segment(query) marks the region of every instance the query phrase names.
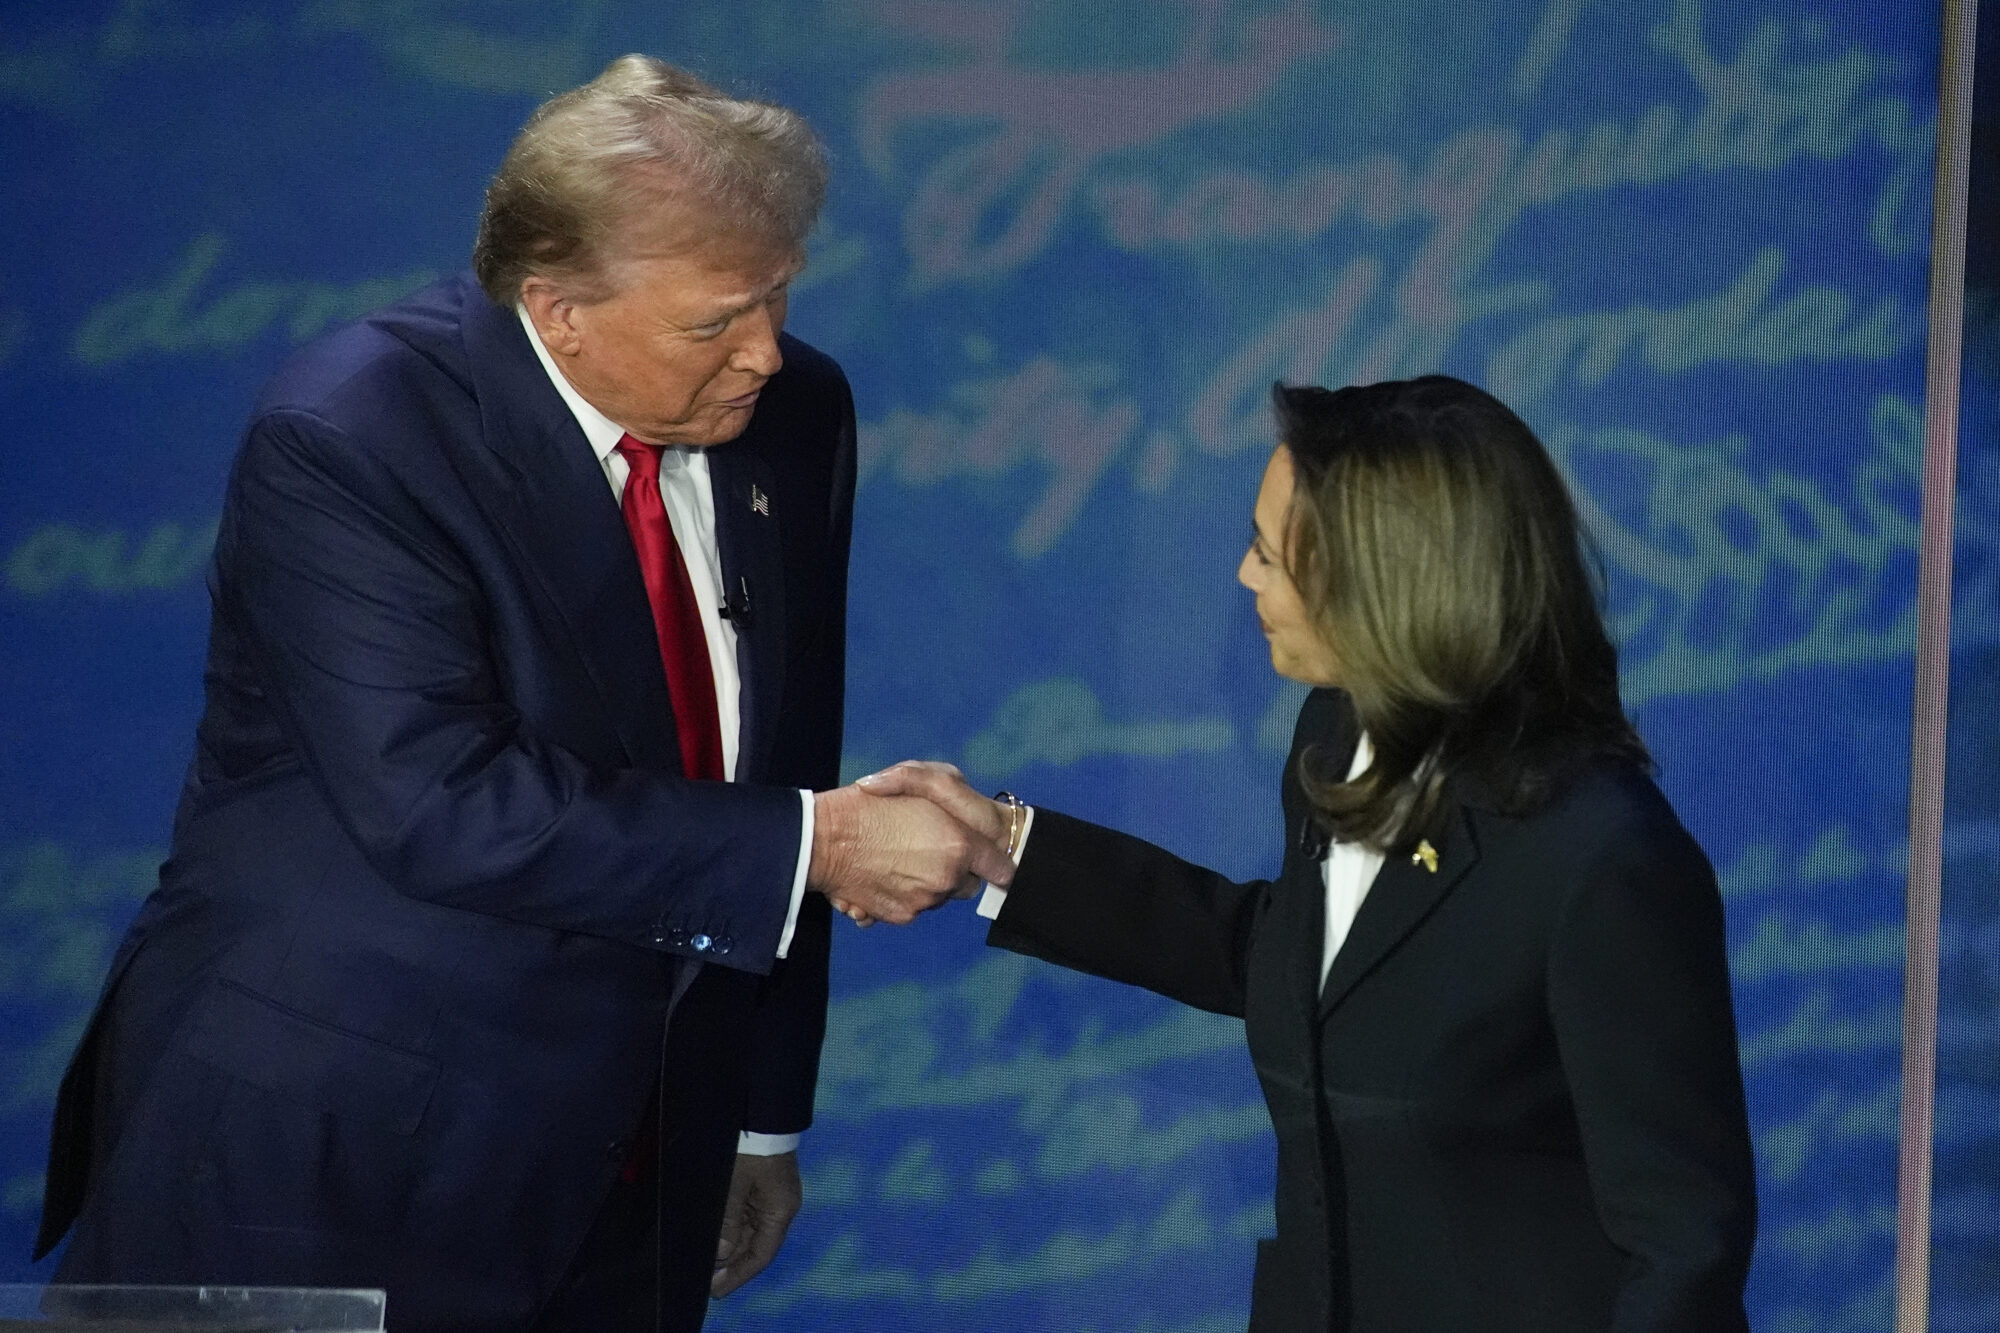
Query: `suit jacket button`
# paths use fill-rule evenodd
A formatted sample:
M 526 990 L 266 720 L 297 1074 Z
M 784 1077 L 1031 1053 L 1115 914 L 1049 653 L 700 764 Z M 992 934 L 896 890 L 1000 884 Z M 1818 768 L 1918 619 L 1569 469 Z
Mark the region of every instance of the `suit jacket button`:
M 657 925 L 653 930 L 651 936 L 652 942 L 657 945 L 664 945 L 668 943 L 670 933 Z
M 726 934 L 714 936 L 712 943 L 712 950 L 717 956 L 727 955 L 733 948 L 734 942 L 732 937 Z
M 676 926 L 667 931 L 663 943 L 675 948 L 684 947 L 689 941 L 689 933 L 685 928 Z
M 607 1146 L 607 1158 L 614 1163 L 622 1163 L 628 1154 L 630 1146 L 630 1140 L 623 1138 L 612 1140 Z
M 710 950 L 713 944 L 713 940 L 708 934 L 695 934 L 690 942 L 695 951 L 705 952 Z

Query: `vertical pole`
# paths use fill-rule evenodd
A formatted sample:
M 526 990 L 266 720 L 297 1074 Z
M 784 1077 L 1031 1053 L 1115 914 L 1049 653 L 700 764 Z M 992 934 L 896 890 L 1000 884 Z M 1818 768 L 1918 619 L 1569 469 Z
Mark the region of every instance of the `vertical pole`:
M 1906 955 L 1895 1281 L 1895 1333 L 1924 1333 L 1928 1330 L 1939 951 L 1955 484 L 1963 329 L 1965 239 L 1977 0 L 1943 0 L 1938 127 L 1932 243 L 1910 803 L 1910 856 L 1906 905 Z

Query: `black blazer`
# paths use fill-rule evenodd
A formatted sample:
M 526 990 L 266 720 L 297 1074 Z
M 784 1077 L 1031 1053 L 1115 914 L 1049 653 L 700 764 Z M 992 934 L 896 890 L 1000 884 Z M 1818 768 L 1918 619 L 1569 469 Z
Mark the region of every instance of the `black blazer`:
M 790 337 L 746 432 L 710 453 L 722 576 L 751 612 L 737 618 L 742 700 L 737 782 L 687 782 L 650 609 L 617 500 L 516 318 L 461 276 L 308 346 L 275 376 L 252 420 L 230 481 L 215 558 L 206 705 L 162 880 L 128 934 L 58 1099 L 40 1248 L 75 1229 L 59 1275 L 66 1281 L 387 1287 L 395 1326 L 410 1333 L 523 1329 L 565 1271 L 612 1185 L 656 1086 L 662 1114 L 664 1297 L 678 1327 L 700 1323 L 739 1129 L 794 1132 L 809 1123 L 826 1004 L 829 912 L 808 894 L 786 960 L 775 959 L 799 853 L 802 788 L 834 785 L 841 743 L 846 573 L 855 460 L 851 397 L 835 363 Z
M 1283 786 L 1287 850 L 1279 879 L 1239 884 L 1119 833 L 1038 808 L 1027 850 L 988 942 L 1241 1017 L 1278 1136 L 1277 1238 L 1259 1243 L 1250 1322 L 1253 1333 L 1730 1333 L 1748 1329 L 1741 1299 L 1754 1236 L 1754 1179 L 1727 972 L 1720 896 L 1710 866 L 1651 780 L 1623 765 L 1588 768 L 1537 814 L 1509 819 L 1475 796 L 1458 801 L 1432 870 L 1407 854 L 1385 862 L 1321 988 L 1324 903 L 1318 845 L 1297 775 L 1301 753 L 1314 744 L 1343 772 L 1358 737 L 1347 696 L 1318 690 L 1302 710 Z

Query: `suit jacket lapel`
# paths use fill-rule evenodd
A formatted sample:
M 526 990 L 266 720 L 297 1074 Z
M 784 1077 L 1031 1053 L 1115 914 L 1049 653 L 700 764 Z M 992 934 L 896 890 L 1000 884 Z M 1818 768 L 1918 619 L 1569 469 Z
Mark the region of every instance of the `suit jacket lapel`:
M 505 485 L 474 488 L 560 614 L 633 765 L 680 770 L 681 764 L 668 689 L 644 585 L 623 519 L 594 452 L 530 347 L 516 315 L 487 302 L 476 290 L 467 291 L 463 328 L 487 446 L 504 464 Z
M 1402 944 L 1477 863 L 1479 856 L 1469 815 L 1461 805 L 1449 833 L 1435 846 L 1437 861 L 1434 872 L 1407 853 L 1387 857 L 1360 907 L 1347 938 L 1336 955 L 1320 993 L 1319 1012 L 1322 1017 L 1331 1013 L 1364 977 Z
M 1276 889 L 1289 905 L 1284 927 L 1292 938 L 1290 974 L 1286 982 L 1288 994 L 1294 997 L 1309 1024 L 1315 1014 L 1326 921 L 1326 893 L 1319 861 L 1311 855 L 1301 854 L 1294 858 Z
M 740 438 L 708 452 L 721 571 L 737 637 L 737 660 L 740 679 L 737 780 L 762 781 L 775 735 L 775 717 L 783 698 L 785 609 L 781 524 L 785 521 L 784 496 L 774 485 L 769 462 L 755 445 L 761 434 L 754 416 L 751 428 Z
M 1344 706 L 1332 718 L 1332 725 L 1309 736 L 1300 735 L 1287 762 L 1285 782 L 1289 808 L 1297 821 L 1288 850 L 1287 869 L 1277 890 L 1298 905 L 1292 908 L 1294 922 L 1293 985 L 1308 1021 L 1313 1017 L 1321 987 L 1321 966 L 1326 928 L 1326 889 L 1322 863 L 1327 851 L 1327 835 L 1318 823 L 1298 781 L 1298 769 L 1308 748 L 1320 747 L 1325 767 L 1345 774 L 1352 761 L 1359 737 L 1350 709 Z

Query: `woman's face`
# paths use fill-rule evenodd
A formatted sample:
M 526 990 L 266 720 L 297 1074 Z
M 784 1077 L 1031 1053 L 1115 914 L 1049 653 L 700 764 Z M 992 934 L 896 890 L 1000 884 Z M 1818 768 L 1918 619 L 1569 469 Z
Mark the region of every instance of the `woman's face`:
M 1310 616 L 1284 562 L 1287 522 L 1295 484 L 1293 462 L 1288 448 L 1281 444 L 1275 450 L 1265 470 L 1253 513 L 1254 538 L 1239 567 L 1238 580 L 1255 594 L 1257 614 L 1269 645 L 1273 667 L 1282 676 L 1314 686 L 1336 685 L 1333 655 Z

